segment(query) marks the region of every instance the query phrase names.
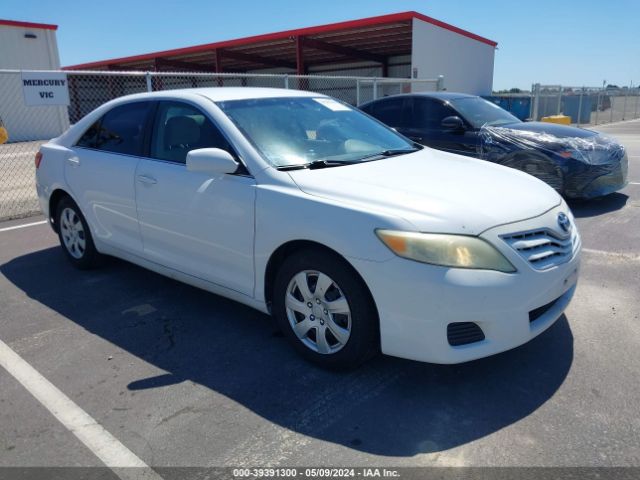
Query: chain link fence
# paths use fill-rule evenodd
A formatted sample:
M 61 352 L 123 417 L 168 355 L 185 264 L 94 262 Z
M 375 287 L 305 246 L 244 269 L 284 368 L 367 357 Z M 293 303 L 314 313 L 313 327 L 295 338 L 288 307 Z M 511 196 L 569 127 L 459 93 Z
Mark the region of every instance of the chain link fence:
M 576 87 L 560 85 L 548 85 L 534 84 L 531 92 L 517 93 L 496 93 L 490 99 L 523 120 L 527 119 L 539 121 L 547 117 L 561 115 L 567 117 L 570 124 L 577 126 L 591 126 L 640 118 L 640 88 L 631 86 L 622 88 L 614 87 Z
M 69 106 L 27 106 L 24 101 L 22 77 L 23 71 L 13 70 L 0 70 L 0 220 L 23 217 L 39 212 L 35 183 L 35 155 L 41 145 L 49 139 L 57 136 L 88 113 L 109 100 L 133 93 L 188 88 L 215 87 L 269 87 L 306 90 L 325 94 L 355 105 L 384 96 L 415 91 L 431 91 L 444 89 L 443 78 L 428 80 L 359 77 L 268 74 L 226 74 L 204 73 L 67 71 L 66 75 L 69 97 Z
M 420 79 L 270 74 L 235 74 L 164 72 L 123 72 L 65 71 L 68 86 L 69 106 L 25 106 L 22 82 L 22 70 L 0 70 L 0 220 L 27 216 L 39 211 L 35 188 L 35 175 L 34 157 L 41 144 L 58 135 L 89 112 L 111 99 L 134 93 L 185 88 L 218 87 L 269 87 L 307 90 L 325 94 L 354 105 L 359 105 L 378 98 L 402 93 L 445 90 L 444 78 L 424 80 Z M 535 84 L 530 92 L 511 94 L 496 94 L 489 98 L 522 119 L 540 120 L 552 115 L 566 115 L 572 124 L 579 126 L 599 124 L 640 118 L 640 87 L 577 87 Z

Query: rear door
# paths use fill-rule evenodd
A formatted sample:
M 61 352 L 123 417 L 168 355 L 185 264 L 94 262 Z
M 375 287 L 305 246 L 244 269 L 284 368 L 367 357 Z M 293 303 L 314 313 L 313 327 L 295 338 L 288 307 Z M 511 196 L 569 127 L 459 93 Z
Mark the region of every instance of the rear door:
M 255 180 L 242 168 L 235 174 L 214 176 L 204 173 L 187 171 L 186 156 L 190 150 L 201 148 L 220 148 L 228 151 L 237 158 L 234 150 L 208 116 L 197 105 L 176 101 L 160 101 L 158 105 L 150 141 L 149 158 L 142 159 L 137 165 L 135 186 L 137 202 L 137 210 L 144 247 L 144 256 L 154 262 L 248 295 L 253 295 L 254 276 L 253 261 Z
M 425 97 L 416 96 L 408 98 L 408 102 L 404 106 L 405 110 L 404 114 L 409 118 L 409 126 L 398 131 L 417 142 L 435 148 L 453 153 L 472 156 L 477 156 L 477 133 L 467 125 L 464 130 L 450 130 L 442 127 L 442 121 L 448 116 L 460 116 L 453 108 L 441 100 Z
M 93 235 L 100 241 L 112 246 L 134 253 L 141 253 L 142 243 L 138 223 L 135 200 L 134 178 L 137 165 L 142 155 L 147 122 L 154 103 L 146 101 L 122 104 L 113 108 L 90 127 L 72 149 L 72 154 L 67 158 L 65 166 L 65 176 L 67 184 L 91 227 Z

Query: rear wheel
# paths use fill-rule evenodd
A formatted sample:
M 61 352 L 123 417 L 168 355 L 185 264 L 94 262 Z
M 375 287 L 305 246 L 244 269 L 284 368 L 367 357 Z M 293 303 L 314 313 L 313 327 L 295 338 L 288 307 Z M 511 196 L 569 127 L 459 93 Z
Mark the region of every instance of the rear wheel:
M 320 250 L 306 250 L 286 259 L 278 272 L 274 286 L 273 311 L 280 327 L 296 350 L 307 359 L 323 367 L 339 369 L 353 368 L 373 356 L 379 349 L 377 313 L 368 290 L 360 278 L 346 262 L 336 255 Z
M 80 269 L 88 269 L 98 266 L 102 260 L 102 256 L 95 248 L 89 228 L 87 223 L 79 208 L 71 198 L 65 197 L 58 203 L 56 218 L 56 222 L 60 243 L 66 255 L 74 266 Z
M 532 152 L 530 153 L 526 153 L 518 154 L 503 163 L 503 165 L 525 172 L 541 180 L 546 183 L 559 193 L 562 194 L 564 190 L 564 183 L 562 170 L 550 160 L 546 156 Z

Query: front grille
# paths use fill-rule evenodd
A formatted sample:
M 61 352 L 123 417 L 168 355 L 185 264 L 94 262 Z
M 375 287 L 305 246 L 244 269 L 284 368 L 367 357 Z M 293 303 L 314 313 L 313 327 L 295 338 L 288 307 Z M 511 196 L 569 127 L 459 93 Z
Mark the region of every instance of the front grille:
M 533 322 L 542 316 L 553 307 L 560 297 L 548 303 L 529 312 L 529 322 L 531 323 Z
M 464 345 L 481 341 L 485 339 L 483 331 L 476 323 L 470 322 L 454 322 L 447 325 L 447 335 L 448 341 L 451 346 L 457 346 Z
M 500 237 L 514 249 L 528 262 L 535 268 L 539 270 L 543 270 L 565 262 L 571 258 L 574 248 L 574 242 L 577 237 L 569 234 L 563 237 L 547 229 L 536 230 L 505 235 Z

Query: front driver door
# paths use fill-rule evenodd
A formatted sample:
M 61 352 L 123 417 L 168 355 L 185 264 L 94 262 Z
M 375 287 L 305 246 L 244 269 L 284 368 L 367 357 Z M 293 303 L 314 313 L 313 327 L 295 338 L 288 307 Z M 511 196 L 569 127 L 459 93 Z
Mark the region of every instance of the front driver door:
M 400 132 L 417 142 L 434 148 L 462 155 L 477 156 L 477 132 L 467 126 L 464 130 L 450 130 L 442 127 L 442 119 L 451 116 L 460 116 L 455 110 L 441 100 L 417 96 L 419 97 L 412 97 L 410 101 L 405 104 L 406 111 L 410 126 Z
M 254 278 L 253 261 L 255 179 L 246 174 L 212 176 L 208 174 L 186 171 L 186 153 L 194 149 L 212 147 L 225 149 L 236 156 L 231 147 L 214 124 L 197 106 L 182 102 L 162 101 L 158 106 L 151 137 L 149 157 L 140 161 L 137 167 L 135 184 L 138 213 L 145 257 L 152 261 L 247 295 L 253 295 Z

